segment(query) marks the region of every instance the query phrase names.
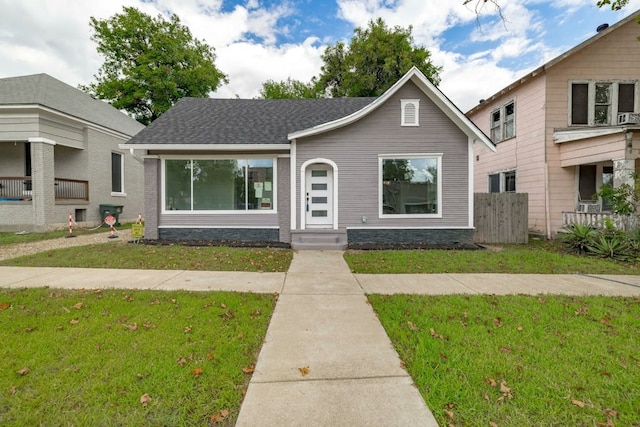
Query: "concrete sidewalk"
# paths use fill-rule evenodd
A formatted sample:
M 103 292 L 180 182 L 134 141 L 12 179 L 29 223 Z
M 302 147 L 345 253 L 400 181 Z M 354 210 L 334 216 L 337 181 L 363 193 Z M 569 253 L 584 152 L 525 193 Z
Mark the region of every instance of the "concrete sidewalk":
M 279 298 L 252 378 L 239 415 L 237 426 L 424 426 L 438 425 L 408 374 L 401 366 L 401 362 L 391 343 L 353 274 L 349 270 L 340 251 L 301 251 L 296 253 L 286 278 L 283 290 Z

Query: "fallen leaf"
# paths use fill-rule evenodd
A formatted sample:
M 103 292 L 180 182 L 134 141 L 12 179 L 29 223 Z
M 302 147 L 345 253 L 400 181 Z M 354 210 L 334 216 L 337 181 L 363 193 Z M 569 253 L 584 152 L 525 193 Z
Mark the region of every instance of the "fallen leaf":
M 430 328 L 430 335 L 434 338 L 440 339 L 444 339 L 443 335 L 435 332 L 434 328 Z
M 145 407 L 153 400 L 147 392 L 140 397 L 140 403 Z
M 453 412 L 448 410 L 444 410 L 445 415 L 450 419 L 453 419 L 454 418 L 454 414 Z
M 137 322 L 130 325 L 124 325 L 125 327 L 126 328 L 132 331 L 136 331 L 138 328 Z
M 200 367 L 198 367 L 190 371 L 191 374 L 196 378 L 197 378 L 203 373 L 203 369 Z
M 415 324 L 410 321 L 407 322 L 407 323 L 410 330 L 414 331 L 418 331 L 419 329 Z
M 190 333 L 192 330 L 192 326 L 188 326 L 184 328 L 184 333 L 187 334 L 185 333 Z
M 498 427 L 498 424 L 492 421 L 489 423 L 490 427 Z
M 240 332 L 237 336 L 238 339 L 243 339 L 244 337 L 245 336 L 241 333 Z
M 214 359 L 214 355 L 211 353 L 207 353 L 207 358 L 208 360 L 212 360 Z
M 518 331 L 523 331 L 523 329 L 524 329 L 522 325 L 519 325 L 517 328 Z
M 619 417 L 618 416 L 618 412 L 614 410 L 607 408 L 606 408 L 602 411 L 606 414 L 605 415 L 615 418 Z
M 212 415 L 211 414 L 210 421 L 211 423 L 222 422 L 229 415 L 229 411 L 226 409 L 224 409 L 219 412 Z
M 506 382 L 504 380 L 500 382 L 500 392 L 503 393 L 507 394 L 510 393 L 511 389 L 512 388 L 507 387 Z
M 227 307 L 226 304 L 222 303 L 220 305 L 221 308 L 226 308 Z
M 78 310 L 82 308 L 84 303 L 80 302 L 73 305 L 73 308 L 78 309 Z
M 17 391 L 17 386 L 13 386 L 9 389 L 8 393 L 11 395 L 15 394 Z
M 242 370 L 245 374 L 249 374 L 253 373 L 255 369 L 253 365 L 249 365 L 251 366 L 242 369 Z
M 600 321 L 602 324 L 609 325 L 610 323 L 610 319 L 611 318 L 605 317 L 600 320 Z
M 498 384 L 497 383 L 494 379 L 490 378 L 485 378 L 484 381 L 490 385 L 492 387 L 497 387 Z
M 494 324 L 498 327 L 502 327 L 503 325 L 502 319 L 499 317 L 493 319 Z
M 581 308 L 575 311 L 575 314 L 578 315 L 584 315 L 588 314 L 588 308 L 584 307 Z
M 612 419 L 611 418 L 607 418 L 607 422 L 598 422 L 598 427 L 615 427 L 615 425 Z
M 56 325 L 55 328 L 55 330 L 63 330 L 63 326 L 61 325 Z
M 10 306 L 11 305 L 7 302 L 4 302 L 0 304 L 0 310 L 5 310 L 9 308 Z
M 182 366 L 187 363 L 186 359 L 185 358 L 182 358 L 178 359 L 177 363 L 181 366 Z
M 610 377 L 613 375 L 610 372 L 606 371 L 601 371 L 601 373 L 600 374 L 604 376 Z
M 79 319 L 75 318 L 71 320 L 70 323 L 71 325 L 75 325 L 79 323 Z
M 15 370 L 16 374 L 23 376 L 30 372 L 30 369 L 27 367 L 26 367 L 16 371 Z
M 309 368 L 307 365 L 306 367 L 298 368 L 300 372 L 303 377 L 309 374 Z
M 584 402 L 575 399 L 571 399 L 571 402 L 572 404 L 581 408 L 584 408 L 585 406 Z
M 501 350 L 504 353 L 511 353 L 511 349 L 507 347 L 501 347 L 500 351 Z

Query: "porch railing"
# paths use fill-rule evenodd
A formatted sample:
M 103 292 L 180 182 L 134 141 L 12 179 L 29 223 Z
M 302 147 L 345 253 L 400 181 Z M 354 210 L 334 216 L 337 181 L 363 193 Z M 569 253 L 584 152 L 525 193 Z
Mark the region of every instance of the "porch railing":
M 579 224 L 588 225 L 597 228 L 603 228 L 606 222 L 605 221 L 608 217 L 619 230 L 630 231 L 640 228 L 640 216 L 636 215 L 620 215 L 607 212 L 600 212 L 596 213 L 586 212 L 562 212 L 563 222 L 564 227 L 574 224 Z
M 0 177 L 0 201 L 11 201 L 32 200 L 32 182 L 31 177 Z M 81 180 L 54 178 L 55 200 L 78 200 L 89 201 L 89 182 Z

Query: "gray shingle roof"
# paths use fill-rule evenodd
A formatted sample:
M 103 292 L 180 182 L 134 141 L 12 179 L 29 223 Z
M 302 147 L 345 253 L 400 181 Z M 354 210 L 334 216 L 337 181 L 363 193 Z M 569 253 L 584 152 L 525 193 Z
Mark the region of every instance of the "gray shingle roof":
M 129 141 L 128 144 L 288 144 L 287 135 L 292 132 L 306 129 L 347 116 L 361 109 L 377 98 L 288 99 L 267 100 L 261 99 L 233 99 L 183 98 L 159 118 Z
M 44 73 L 39 74 L 6 78 L 0 79 L 0 105 L 30 105 L 37 104 L 104 127 L 129 135 L 134 135 L 145 126 L 103 101 L 95 99 L 87 94 Z

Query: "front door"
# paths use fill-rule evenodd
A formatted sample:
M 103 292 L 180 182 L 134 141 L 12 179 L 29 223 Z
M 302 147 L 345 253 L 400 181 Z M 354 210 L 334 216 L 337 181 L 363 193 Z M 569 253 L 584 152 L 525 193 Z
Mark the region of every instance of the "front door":
M 306 224 L 308 228 L 333 228 L 333 171 L 330 165 L 324 164 L 315 164 L 307 167 L 305 176 L 306 182 L 306 205 Z

